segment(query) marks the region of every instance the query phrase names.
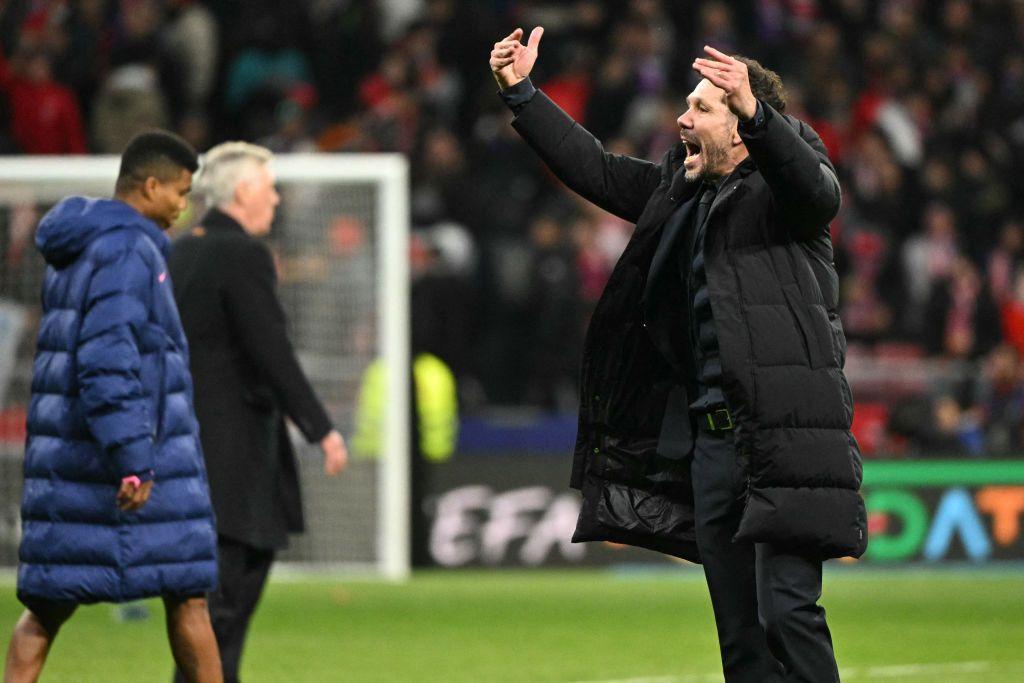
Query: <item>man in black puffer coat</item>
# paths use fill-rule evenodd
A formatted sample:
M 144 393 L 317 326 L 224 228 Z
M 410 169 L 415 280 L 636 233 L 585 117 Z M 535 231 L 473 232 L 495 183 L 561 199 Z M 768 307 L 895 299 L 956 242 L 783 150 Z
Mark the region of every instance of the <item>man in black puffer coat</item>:
M 819 605 L 823 559 L 861 555 L 866 547 L 866 514 L 859 490 L 862 474 L 859 451 L 850 431 L 854 401 L 842 369 L 846 344 L 837 313 L 838 289 L 828 225 L 840 205 L 840 186 L 820 138 L 806 124 L 782 114 L 785 104 L 780 78 L 752 60 L 728 56 L 710 48 L 692 66 L 702 77 L 678 120 L 682 139 L 658 164 L 604 152 L 602 145 L 529 82 L 543 28 L 535 28 L 525 46 L 520 28 L 496 44 L 489 60 L 503 99 L 516 115 L 513 126 L 561 180 L 580 195 L 637 226 L 593 314 L 583 353 L 580 415 L 571 484 L 584 495 L 575 541 L 606 540 L 650 548 L 705 564 L 727 681 L 833 681 L 839 679 L 824 610 Z

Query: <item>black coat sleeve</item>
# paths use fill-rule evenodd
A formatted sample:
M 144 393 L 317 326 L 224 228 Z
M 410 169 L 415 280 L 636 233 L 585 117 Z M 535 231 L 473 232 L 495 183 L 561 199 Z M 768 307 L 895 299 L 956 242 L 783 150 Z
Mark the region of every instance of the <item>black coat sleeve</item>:
M 223 261 L 228 270 L 224 279 L 222 292 L 229 324 L 243 351 L 260 373 L 260 379 L 269 385 L 283 405 L 284 411 L 292 420 L 310 443 L 319 441 L 331 430 L 332 424 L 299 364 L 293 347 L 287 335 L 285 315 L 275 292 L 276 275 L 272 256 L 263 244 L 253 241 L 238 247 L 238 251 Z
M 637 222 L 650 196 L 659 185 L 661 174 L 660 167 L 652 162 L 606 152 L 601 142 L 575 121 L 542 92 L 538 90 L 532 99 L 520 109 L 512 124 L 514 128 L 537 153 L 554 174 L 576 193 L 609 212 L 633 223 Z
M 809 127 L 795 119 L 788 119 L 761 101 L 766 121 L 754 132 L 739 132 L 748 151 L 771 190 L 781 219 L 786 223 L 794 240 L 811 240 L 827 232 L 827 225 L 838 213 L 841 199 L 840 188 L 835 170 L 817 134 Z

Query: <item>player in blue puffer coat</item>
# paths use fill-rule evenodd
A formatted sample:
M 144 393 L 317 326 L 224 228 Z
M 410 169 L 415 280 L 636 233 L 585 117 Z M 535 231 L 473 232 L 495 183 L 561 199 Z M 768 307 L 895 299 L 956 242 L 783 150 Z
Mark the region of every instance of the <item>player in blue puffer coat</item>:
M 217 584 L 216 534 L 192 398 L 187 347 L 165 262 L 169 241 L 164 232 L 185 208 L 197 153 L 183 140 L 165 132 L 138 135 L 124 151 L 114 200 L 71 197 L 58 204 L 40 221 L 35 242 L 48 264 L 42 291 L 42 309 L 27 425 L 18 596 L 27 608 L 17 625 L 8 650 L 4 681 L 36 681 L 57 631 L 79 604 L 162 596 L 167 610 L 168 635 L 175 661 L 190 681 L 221 681 L 221 666 L 204 595 Z

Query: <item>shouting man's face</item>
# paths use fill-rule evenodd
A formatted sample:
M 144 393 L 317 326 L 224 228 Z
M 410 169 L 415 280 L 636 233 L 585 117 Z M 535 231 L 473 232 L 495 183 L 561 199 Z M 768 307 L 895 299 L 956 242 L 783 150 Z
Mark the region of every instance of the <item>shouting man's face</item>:
M 684 163 L 686 181 L 715 180 L 732 171 L 736 164 L 734 150 L 740 144 L 737 132 L 738 120 L 725 103 L 725 92 L 704 78 L 687 98 L 687 109 L 677 120 L 680 130 L 680 136 L 686 147 L 686 157 Z

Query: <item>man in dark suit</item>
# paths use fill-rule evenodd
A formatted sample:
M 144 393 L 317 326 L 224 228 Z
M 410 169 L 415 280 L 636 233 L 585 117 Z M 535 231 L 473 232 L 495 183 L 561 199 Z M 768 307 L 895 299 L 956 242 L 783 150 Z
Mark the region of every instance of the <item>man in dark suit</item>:
M 610 153 L 529 80 L 544 29 L 536 27 L 524 46 L 520 28 L 495 45 L 489 61 L 503 99 L 515 115 L 513 127 L 568 187 L 600 207 L 637 225 L 592 315 L 583 350 L 579 424 L 571 484 L 582 491 L 582 504 L 574 541 L 606 540 L 649 548 L 703 563 L 717 625 L 724 675 L 727 682 L 838 681 L 838 669 L 821 599 L 823 559 L 862 555 L 866 546 L 866 512 L 859 490 L 862 472 L 859 450 L 851 432 L 853 401 L 843 369 L 846 345 L 838 315 L 838 289 L 828 225 L 840 207 L 840 184 L 819 136 L 804 123 L 784 114 L 785 98 L 780 77 L 751 59 L 727 55 L 708 46 L 692 66 L 701 77 L 677 120 L 681 140 L 657 163 Z
M 195 405 L 217 521 L 220 585 L 209 601 L 213 627 L 221 649 L 225 682 L 237 681 L 245 635 L 276 551 L 286 547 L 288 533 L 304 530 L 296 463 L 283 417 L 288 416 L 310 443 L 318 442 L 323 451 L 325 475 L 336 475 L 347 463 L 347 449 L 301 369 L 286 333 L 284 312 L 276 295 L 276 271 L 269 249 L 256 239 L 269 231 L 279 199 L 269 164 L 272 154 L 264 148 L 241 142 L 226 142 L 206 153 L 195 184 L 212 208 L 193 231 L 174 245 L 169 264 L 181 317 L 192 352 L 191 367 L 195 383 Z

